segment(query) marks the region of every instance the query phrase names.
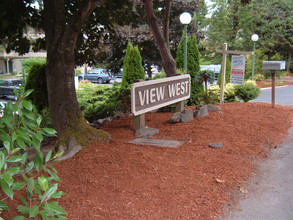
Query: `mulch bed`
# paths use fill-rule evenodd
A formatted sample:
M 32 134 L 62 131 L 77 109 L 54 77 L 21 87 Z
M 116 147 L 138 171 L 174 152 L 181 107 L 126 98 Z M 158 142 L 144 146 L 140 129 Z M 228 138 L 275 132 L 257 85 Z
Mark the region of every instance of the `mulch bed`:
M 175 124 L 168 123 L 172 113 L 146 113 L 146 122 L 147 126 L 160 129 L 160 133 L 153 137 L 158 138 L 185 141 L 181 148 L 168 148 L 130 144 L 128 141 L 135 139 L 133 127 L 133 116 L 127 116 L 104 124 L 103 129 L 111 134 L 113 140 L 108 143 L 97 143 L 87 147 L 72 158 L 58 163 L 56 167 L 62 180 L 58 187 L 66 193 L 59 201 L 67 212 L 69 220 L 127 219 L 218 219 L 227 204 L 233 204 L 233 194 L 243 194 L 239 190 L 252 175 L 257 173 L 256 166 L 257 162 L 265 159 L 274 148 L 286 137 L 288 129 L 292 126 L 293 108 L 279 106 L 272 108 L 270 104 L 248 103 L 229 103 L 221 106 L 222 110 L 218 112 L 210 112 L 207 117 L 194 119 L 190 122 Z M 208 147 L 208 143 L 221 143 L 224 147 L 215 149 Z M 10 213 L 10 216 L 3 216 L 8 219 L 15 213 Z
M 289 73 L 289 74 L 286 75 L 288 76 L 277 78 L 276 79 L 276 86 L 282 86 L 289 85 L 293 85 L 293 73 Z M 271 83 L 272 82 L 271 79 L 264 79 L 266 80 L 258 81 L 256 82 L 259 87 L 264 88 L 270 87 L 272 86 Z

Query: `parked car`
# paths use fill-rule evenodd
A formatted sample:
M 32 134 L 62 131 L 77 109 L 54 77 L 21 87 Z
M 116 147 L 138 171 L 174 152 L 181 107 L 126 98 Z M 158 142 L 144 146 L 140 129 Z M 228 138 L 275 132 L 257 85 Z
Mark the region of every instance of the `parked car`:
M 16 79 L 14 78 L 12 79 L 1 79 L 0 82 L 0 97 L 5 98 L 16 100 L 16 95 L 15 97 L 14 91 L 15 89 L 19 91 L 20 89 L 21 84 L 22 86 L 22 81 L 20 79 Z
M 123 68 L 121 68 L 118 73 L 115 74 L 115 77 L 118 78 L 122 78 L 123 70 Z
M 109 83 L 113 78 L 112 77 L 109 73 L 107 73 L 106 69 L 100 68 L 95 68 L 91 70 L 90 70 L 86 73 L 79 75 L 78 78 L 80 80 L 89 80 L 89 81 L 101 84 L 105 82 L 105 83 Z
M 0 102 L 0 118 L 3 117 L 4 113 L 5 105 L 3 102 Z

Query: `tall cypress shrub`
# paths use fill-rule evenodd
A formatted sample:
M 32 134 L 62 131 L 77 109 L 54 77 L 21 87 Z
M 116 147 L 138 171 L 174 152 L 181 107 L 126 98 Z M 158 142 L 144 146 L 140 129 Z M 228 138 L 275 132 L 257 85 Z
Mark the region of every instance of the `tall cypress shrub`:
M 191 78 L 191 95 L 189 101 L 188 99 L 188 104 L 190 105 L 195 104 L 199 104 L 199 94 L 203 92 L 204 91 L 203 84 L 198 82 L 197 81 L 196 79 L 200 70 L 199 57 L 200 56 L 198 47 L 197 42 L 196 36 L 192 36 L 187 38 L 187 73 L 190 74 Z M 177 67 L 182 70 L 183 70 L 184 64 L 184 37 L 183 35 L 177 49 L 176 58 Z
M 32 89 L 33 89 L 33 91 L 28 97 L 36 107 L 39 111 L 41 111 L 49 107 L 48 100 L 47 88 L 46 77 L 46 67 L 45 63 L 37 63 L 39 62 L 32 64 L 27 77 L 25 86 L 25 90 Z
M 145 79 L 145 73 L 144 69 L 142 65 L 142 58 L 139 51 L 138 46 L 134 46 L 129 42 L 126 50 L 126 54 L 123 63 L 123 68 L 122 83 L 122 87 L 126 87 L 131 84 L 136 80 L 139 79 Z

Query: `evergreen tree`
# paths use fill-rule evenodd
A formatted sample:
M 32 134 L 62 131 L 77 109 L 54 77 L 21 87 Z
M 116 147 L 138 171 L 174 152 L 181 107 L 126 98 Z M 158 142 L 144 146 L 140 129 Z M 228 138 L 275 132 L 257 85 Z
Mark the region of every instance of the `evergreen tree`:
M 134 46 L 129 42 L 126 50 L 126 54 L 123 63 L 122 87 L 126 87 L 134 82 L 135 80 L 140 79 L 145 79 L 145 74 L 144 69 L 142 65 L 142 59 L 139 51 L 138 46 Z
M 200 70 L 199 59 L 199 51 L 197 43 L 197 39 L 196 36 L 192 36 L 187 38 L 187 73 L 190 74 L 191 78 L 191 95 L 189 101 L 188 99 L 188 104 L 199 104 L 199 94 L 203 92 L 203 84 L 198 82 L 197 81 L 196 79 Z M 176 60 L 177 66 L 179 69 L 183 69 L 184 63 L 184 38 L 182 37 L 177 49 L 177 53 Z
M 33 91 L 28 97 L 36 107 L 39 111 L 41 111 L 49 107 L 48 100 L 47 86 L 46 77 L 46 69 L 45 60 L 41 61 L 39 61 L 32 64 L 27 77 L 25 86 L 25 90 L 33 89 Z

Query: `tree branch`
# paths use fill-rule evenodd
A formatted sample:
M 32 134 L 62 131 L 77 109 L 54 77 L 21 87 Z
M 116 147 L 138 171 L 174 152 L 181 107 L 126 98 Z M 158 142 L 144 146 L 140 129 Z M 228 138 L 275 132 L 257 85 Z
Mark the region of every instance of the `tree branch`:
M 165 0 L 165 11 L 163 25 L 163 37 L 164 37 L 167 44 L 169 44 L 169 34 L 170 18 L 171 4 L 171 0 Z

